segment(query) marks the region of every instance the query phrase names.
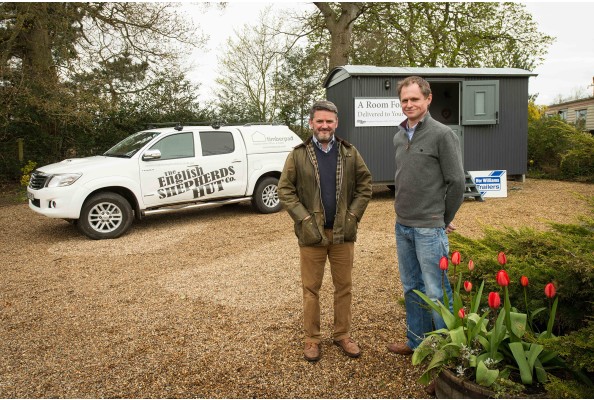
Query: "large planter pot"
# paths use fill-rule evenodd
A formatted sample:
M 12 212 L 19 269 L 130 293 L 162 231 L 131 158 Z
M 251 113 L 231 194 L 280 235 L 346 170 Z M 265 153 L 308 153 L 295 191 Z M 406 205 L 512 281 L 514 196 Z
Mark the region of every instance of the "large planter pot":
M 444 399 L 458 399 L 481 398 L 496 398 L 496 393 L 487 388 L 467 379 L 460 378 L 451 371 L 447 369 L 443 369 L 435 379 L 435 394 L 437 398 Z

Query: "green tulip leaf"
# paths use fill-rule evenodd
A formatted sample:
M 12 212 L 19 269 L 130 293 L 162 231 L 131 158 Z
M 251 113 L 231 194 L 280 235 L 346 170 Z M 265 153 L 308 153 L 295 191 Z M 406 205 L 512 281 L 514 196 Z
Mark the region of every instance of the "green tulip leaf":
M 413 355 L 412 356 L 411 361 L 413 365 L 417 365 L 421 363 L 425 358 L 431 354 L 433 354 L 433 349 L 427 345 L 426 347 L 422 342 L 414 351 Z
M 449 357 L 446 351 L 442 349 L 438 349 L 434 354 L 427 368 L 427 371 L 440 366 L 447 362 Z
M 457 318 L 450 312 L 448 308 L 446 308 L 443 304 L 439 303 L 439 305 L 441 309 L 440 315 L 441 315 L 447 327 L 447 328 L 451 330 L 456 328 L 458 324 L 457 325 L 458 318 Z
M 464 330 L 465 329 L 461 326 L 451 331 L 450 332 L 449 334 L 453 344 L 454 343 L 460 345 L 466 344 L 467 343 L 467 339 Z
M 483 353 L 477 356 L 477 364 L 482 361 L 483 362 L 490 358 L 492 359 L 494 363 L 498 363 L 504 360 L 504 356 L 500 353 L 496 352 L 493 358 L 487 353 Z
M 543 350 L 543 352 L 541 352 L 539 356 L 539 360 L 541 364 L 545 364 L 554 359 L 558 356 L 558 353 L 556 352 L 551 351 L 547 350 Z
M 485 351 L 489 352 L 490 348 L 490 343 L 488 339 L 486 337 L 482 336 L 477 336 L 477 339 Z
M 513 334 L 520 338 L 524 335 L 526 331 L 527 319 L 527 315 L 523 313 L 510 312 L 511 330 Z
M 458 310 L 462 308 L 463 304 L 462 299 L 459 293 L 460 293 L 460 288 L 462 280 L 462 274 L 460 274 L 458 280 L 455 290 L 453 294 L 453 308 L 456 315 L 458 311 Z
M 435 311 L 441 314 L 441 310 L 439 306 L 425 295 L 424 293 L 418 290 L 413 290 L 413 292 L 417 294 L 425 303 Z
M 535 364 L 534 366 L 536 375 L 538 382 L 543 383 L 547 382 L 547 373 L 539 359 L 535 359 Z
M 478 313 L 478 311 L 480 307 L 480 299 L 481 299 L 484 286 L 484 280 L 483 280 L 478 290 L 476 295 L 473 299 L 473 303 L 471 305 L 471 312 L 474 313 Z
M 533 318 L 539 314 L 540 313 L 546 310 L 548 308 L 544 307 L 540 307 L 542 308 L 539 308 L 535 310 L 531 313 L 531 317 Z
M 505 323 L 505 318 L 506 314 L 505 309 L 501 309 L 501 310 L 496 321 L 494 329 L 494 338 L 495 342 L 500 343 L 505 337 L 507 333 L 507 329 Z
M 425 371 L 425 373 L 420 377 L 418 381 L 423 385 L 428 385 L 433 379 L 433 377 L 430 371 Z
M 488 314 L 488 312 L 479 317 L 477 314 L 470 314 L 474 317 L 473 322 L 474 325 L 471 330 L 469 323 L 469 343 L 477 337 L 482 333 L 487 333 L 487 322 L 485 318 Z
M 553 336 L 552 333 L 553 325 L 555 317 L 557 307 L 558 303 L 558 296 L 554 301 L 551 310 L 551 312 L 547 326 L 547 330 L 543 335 L 544 338 L 548 338 Z
M 533 369 L 535 365 L 535 363 L 544 348 L 541 344 L 532 343 L 529 350 L 527 354 L 527 359 L 529 367 Z
M 489 370 L 485 365 L 483 361 L 479 361 L 477 366 L 476 375 L 476 382 L 481 385 L 487 387 L 491 386 L 497 378 L 499 374 L 499 370 Z
M 512 371 L 511 370 L 508 366 L 501 371 L 499 376 L 503 379 L 509 379 L 509 375 L 510 376 Z
M 532 373 L 533 369 L 529 366 L 523 344 L 522 342 L 513 342 L 509 343 L 509 347 L 512 353 L 520 372 L 520 376 L 523 384 L 528 385 L 532 384 L 533 380 L 533 375 Z

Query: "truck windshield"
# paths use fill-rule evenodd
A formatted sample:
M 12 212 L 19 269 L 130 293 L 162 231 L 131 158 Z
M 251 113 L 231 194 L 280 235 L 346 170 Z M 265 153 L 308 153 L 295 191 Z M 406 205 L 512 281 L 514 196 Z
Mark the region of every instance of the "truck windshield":
M 151 132 L 143 131 L 132 135 L 124 139 L 108 150 L 102 154 L 105 156 L 127 158 L 130 158 L 155 137 L 160 133 L 156 132 Z

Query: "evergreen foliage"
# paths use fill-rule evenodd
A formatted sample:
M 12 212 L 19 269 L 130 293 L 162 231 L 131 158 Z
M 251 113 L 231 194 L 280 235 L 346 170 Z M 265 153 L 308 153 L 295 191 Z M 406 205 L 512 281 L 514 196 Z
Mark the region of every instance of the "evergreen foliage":
M 579 129 L 556 116 L 545 116 L 542 112 L 538 112 L 532 102 L 529 107 L 528 142 L 529 176 L 551 179 L 579 181 L 593 183 L 594 179 L 594 136 Z
M 485 279 L 485 291 L 496 291 L 497 285 L 493 278 L 500 267 L 492 257 L 493 252 L 504 251 L 508 258 L 507 270 L 512 281 L 518 281 L 523 274 L 529 278 L 528 295 L 529 300 L 528 308 L 532 310 L 548 306 L 543 290 L 547 282 L 554 282 L 558 290 L 559 302 L 556 325 L 558 330 L 555 334 L 566 334 L 586 327 L 590 318 L 594 317 L 594 304 L 592 300 L 594 292 L 594 218 L 590 215 L 573 224 L 563 224 L 551 223 L 551 231 L 537 231 L 529 228 L 500 230 L 487 227 L 483 239 L 474 240 L 455 234 L 450 235 L 450 249 L 459 251 L 474 261 L 476 268 L 474 272 L 480 279 Z M 510 286 L 510 295 L 519 309 L 523 309 L 523 293 L 520 285 Z M 544 316 L 537 315 L 535 319 L 536 325 L 544 329 Z M 592 212 L 594 209 L 594 197 L 589 200 Z

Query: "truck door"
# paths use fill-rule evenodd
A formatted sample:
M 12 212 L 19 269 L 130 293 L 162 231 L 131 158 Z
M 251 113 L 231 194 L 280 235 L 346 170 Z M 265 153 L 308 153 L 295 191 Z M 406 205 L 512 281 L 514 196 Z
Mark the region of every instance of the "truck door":
M 194 197 L 198 200 L 214 198 L 243 196 L 246 192 L 247 180 L 247 159 L 244 141 L 238 131 L 211 130 L 199 132 L 199 154 L 197 158 L 197 166 L 200 172 L 196 180 L 196 186 L 194 190 Z
M 139 165 L 141 188 L 144 204 L 149 207 L 180 202 L 190 201 L 194 197 L 192 189 L 194 176 L 196 175 L 196 157 L 195 134 L 191 132 L 181 132 L 164 137 L 154 144 L 140 156 Z M 145 156 L 151 150 L 160 150 L 160 158 L 149 159 Z

